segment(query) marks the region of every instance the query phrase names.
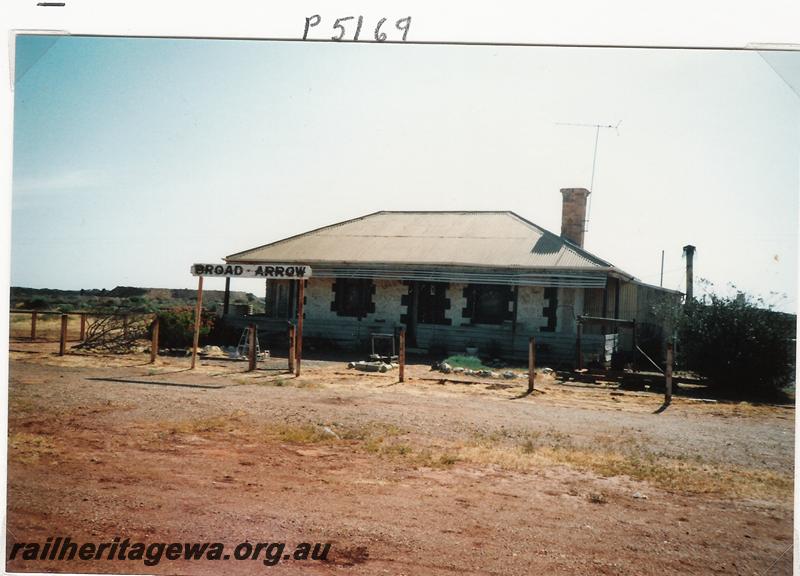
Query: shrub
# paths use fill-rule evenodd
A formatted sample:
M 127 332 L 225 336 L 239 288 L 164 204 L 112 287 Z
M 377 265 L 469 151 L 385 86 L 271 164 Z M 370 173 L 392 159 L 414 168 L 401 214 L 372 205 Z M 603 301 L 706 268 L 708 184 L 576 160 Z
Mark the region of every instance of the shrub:
M 794 341 L 797 317 L 757 306 L 760 302 L 741 295 L 734 299 L 712 295 L 701 302 L 687 303 L 677 318 L 678 354 L 676 359 L 680 367 L 692 370 L 710 380 L 709 384 L 725 392 L 756 397 L 776 397 L 781 389 L 792 381 L 794 373 Z
M 36 297 L 26 302 L 25 307 L 31 310 L 42 310 L 49 309 L 50 305 L 49 301 L 45 299 L 40 297 Z
M 452 367 L 459 367 L 467 369 L 479 370 L 488 368 L 483 364 L 479 358 L 472 356 L 457 355 L 446 358 L 445 362 Z
M 194 326 L 194 309 L 190 307 L 181 307 L 159 312 L 159 345 L 168 348 L 181 348 L 191 346 L 193 342 Z M 214 324 L 215 318 L 209 311 L 204 309 L 201 314 L 200 341 L 203 342 L 212 329 Z

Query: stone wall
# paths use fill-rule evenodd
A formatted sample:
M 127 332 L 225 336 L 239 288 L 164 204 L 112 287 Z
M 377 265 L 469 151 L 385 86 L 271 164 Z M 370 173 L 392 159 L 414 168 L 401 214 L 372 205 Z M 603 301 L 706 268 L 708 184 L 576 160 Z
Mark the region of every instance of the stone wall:
M 541 327 L 547 326 L 547 318 L 543 316 L 543 311 L 548 305 L 548 301 L 544 296 L 544 288 L 540 287 L 525 286 L 518 288 L 517 328 L 519 332 L 527 334 L 532 334 L 539 331 Z
M 401 323 L 401 316 L 406 313 L 406 306 L 401 303 L 403 296 L 408 293 L 408 287 L 401 281 L 375 280 L 375 291 L 373 298 L 375 312 L 366 315 L 361 321 L 396 325 Z M 544 287 L 521 286 L 518 290 L 517 315 L 517 330 L 523 333 L 535 333 L 548 323 L 543 311 L 548 305 L 548 300 L 544 296 Z M 331 304 L 334 300 L 333 279 L 325 278 L 313 278 L 307 282 L 306 293 L 305 315 L 306 319 L 329 321 L 337 319 L 359 321 L 354 318 L 338 316 L 336 312 L 331 310 Z M 582 291 L 577 289 L 563 288 L 558 291 L 558 318 L 557 331 L 570 333 L 574 331 L 574 315 L 582 312 Z M 464 294 L 465 284 L 452 284 L 448 287 L 446 297 L 450 299 L 450 307 L 445 312 L 445 317 L 451 320 L 451 326 L 469 326 L 471 322 L 470 318 L 462 318 L 462 312 L 467 303 Z M 509 310 L 513 310 L 513 302 L 509 302 Z
M 483 351 L 496 350 L 497 354 L 507 357 L 526 357 L 528 337 L 535 336 L 540 344 L 545 344 L 542 350 L 543 358 L 550 356 L 568 360 L 574 353 L 575 315 L 583 313 L 583 289 L 563 288 L 553 291 L 557 299 L 556 317 L 557 323 L 555 332 L 540 331 L 549 324 L 544 311 L 550 304 L 543 287 L 518 287 L 516 325 L 509 319 L 500 324 L 472 324 L 471 319 L 461 316 L 467 303 L 464 294 L 465 284 L 451 284 L 445 293 L 451 304 L 444 314 L 451 321 L 451 325 L 422 324 L 417 325 L 418 348 L 428 349 L 431 345 L 455 353 L 462 353 L 467 345 L 476 345 Z M 336 296 L 333 290 L 334 279 L 325 278 L 311 278 L 306 285 L 305 332 L 308 336 L 336 343 L 343 348 L 364 350 L 372 333 L 392 333 L 395 329 L 406 327 L 401 318 L 408 312 L 403 296 L 408 294 L 408 286 L 401 281 L 374 281 L 375 290 L 372 296 L 374 311 L 361 318 L 340 316 L 330 307 Z M 508 309 L 513 311 L 513 300 Z
M 374 280 L 375 291 L 371 298 L 375 306 L 375 312 L 368 314 L 360 320 L 362 322 L 375 323 L 385 323 L 389 325 L 399 324 L 401 315 L 406 312 L 406 307 L 401 304 L 401 298 L 409 289 L 400 281 Z M 339 316 L 336 311 L 331 310 L 331 305 L 336 297 L 333 289 L 334 279 L 328 278 L 312 278 L 307 282 L 306 290 L 305 319 L 327 321 L 335 320 L 359 322 L 359 318 Z

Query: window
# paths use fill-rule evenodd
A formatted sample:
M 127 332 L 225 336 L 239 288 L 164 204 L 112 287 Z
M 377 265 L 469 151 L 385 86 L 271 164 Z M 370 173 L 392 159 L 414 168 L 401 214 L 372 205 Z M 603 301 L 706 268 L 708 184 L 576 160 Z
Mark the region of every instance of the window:
M 415 289 L 418 290 L 417 308 L 417 319 L 419 323 L 430 324 L 450 324 L 450 320 L 445 317 L 445 312 L 450 306 L 450 301 L 446 297 L 447 284 L 435 282 L 420 282 L 415 285 Z
M 374 286 L 371 280 L 363 279 L 337 278 L 333 285 L 333 290 L 335 294 L 334 300 L 331 305 L 331 310 L 336 311 L 338 316 L 344 316 L 361 318 L 375 311 L 375 306 L 371 299 L 374 292 Z
M 462 317 L 471 319 L 472 323 L 489 324 L 500 324 L 507 320 L 513 320 L 513 313 L 510 309 L 510 303 L 513 297 L 511 287 L 502 285 L 469 285 L 465 290 L 465 296 L 467 300 L 467 306 L 462 312 Z

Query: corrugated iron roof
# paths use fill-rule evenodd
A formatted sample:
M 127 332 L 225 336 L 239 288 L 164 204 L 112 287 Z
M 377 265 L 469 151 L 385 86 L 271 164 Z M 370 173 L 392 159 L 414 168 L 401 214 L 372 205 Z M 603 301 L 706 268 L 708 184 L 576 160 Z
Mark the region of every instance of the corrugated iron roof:
M 243 263 L 270 262 L 362 265 L 366 264 L 443 266 L 575 270 L 611 270 L 612 265 L 555 234 L 546 230 L 510 211 L 473 212 L 459 211 L 400 211 L 382 211 L 311 231 L 228 256 L 226 261 Z

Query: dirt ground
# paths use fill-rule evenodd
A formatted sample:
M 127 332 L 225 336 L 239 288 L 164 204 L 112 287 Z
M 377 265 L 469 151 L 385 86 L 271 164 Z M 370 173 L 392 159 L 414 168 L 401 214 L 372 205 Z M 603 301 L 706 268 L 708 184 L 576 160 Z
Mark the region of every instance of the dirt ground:
M 49 536 L 70 536 L 73 541 L 109 542 L 116 537 L 144 542 L 222 542 L 231 549 L 239 542 L 331 542 L 326 561 L 285 561 L 269 568 L 260 561 L 165 560 L 150 568 L 137 561 L 9 561 L 9 571 L 38 571 L 185 574 L 515 574 L 597 574 L 620 575 L 691 574 L 791 574 L 794 407 L 704 402 L 680 398 L 658 415 L 659 395 L 562 384 L 549 375 L 537 375 L 537 393 L 523 397 L 524 381 L 449 382 L 425 365 L 409 365 L 406 383 L 397 383 L 397 373 L 369 374 L 348 370 L 343 362 L 304 361 L 300 379 L 285 373 L 285 360 L 272 359 L 250 374 L 243 363 L 208 359 L 190 372 L 188 358 L 161 358 L 151 366 L 146 355 L 117 356 L 55 355 L 57 345 L 11 342 L 9 387 L 8 550 L 17 542 L 43 542 Z

